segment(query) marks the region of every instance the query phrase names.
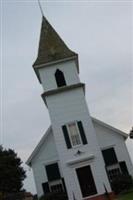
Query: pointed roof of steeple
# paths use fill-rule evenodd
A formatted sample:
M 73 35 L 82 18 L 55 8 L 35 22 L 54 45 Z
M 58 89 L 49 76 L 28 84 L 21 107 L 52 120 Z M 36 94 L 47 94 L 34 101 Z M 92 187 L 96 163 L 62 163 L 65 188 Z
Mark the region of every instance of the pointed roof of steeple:
M 39 46 L 37 59 L 33 65 L 34 69 L 38 65 L 46 64 L 52 62 L 68 58 L 75 56 L 77 56 L 77 54 L 69 49 L 57 33 L 54 29 L 49 23 L 45 17 L 43 15 L 42 22 L 40 37 Z

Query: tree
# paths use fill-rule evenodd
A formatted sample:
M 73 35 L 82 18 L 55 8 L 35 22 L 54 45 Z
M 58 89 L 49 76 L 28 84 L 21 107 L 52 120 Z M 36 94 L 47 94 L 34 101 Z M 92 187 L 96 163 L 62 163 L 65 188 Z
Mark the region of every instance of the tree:
M 23 185 L 23 181 L 26 177 L 26 173 L 22 166 L 21 167 L 22 162 L 21 160 L 14 151 L 15 150 L 9 149 L 3 149 L 2 145 L 1 147 L 0 145 L 0 192 L 4 194 L 10 193 L 14 193 L 22 191 L 21 190 Z

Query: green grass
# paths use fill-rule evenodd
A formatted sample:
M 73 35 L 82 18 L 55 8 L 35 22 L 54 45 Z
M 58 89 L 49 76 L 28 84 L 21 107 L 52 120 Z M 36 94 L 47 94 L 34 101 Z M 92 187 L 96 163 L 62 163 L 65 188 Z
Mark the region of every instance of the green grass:
M 133 200 L 133 192 L 129 192 L 131 193 L 124 194 L 119 196 L 118 199 L 119 200 Z

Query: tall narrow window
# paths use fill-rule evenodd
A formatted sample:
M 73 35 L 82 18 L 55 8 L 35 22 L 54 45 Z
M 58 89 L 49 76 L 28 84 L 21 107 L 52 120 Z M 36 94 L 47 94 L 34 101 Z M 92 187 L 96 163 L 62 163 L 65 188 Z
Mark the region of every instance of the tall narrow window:
M 48 181 L 52 181 L 57 180 L 61 178 L 59 169 L 58 164 L 59 163 L 55 163 L 53 164 L 48 165 L 44 168 L 46 168 L 47 178 L 48 176 Z
M 79 132 L 77 126 L 75 122 L 68 124 L 68 128 L 71 141 L 72 145 L 72 146 L 76 146 L 81 144 L 81 141 Z
M 43 184 L 43 189 L 45 193 L 48 192 L 46 193 L 50 192 L 54 192 L 58 193 L 63 192 L 65 191 L 65 187 L 62 177 L 61 179 L 60 171 L 58 165 L 58 163 L 53 163 L 55 164 L 52 164 L 45 166 L 47 176 L 48 180 L 48 182 Z
M 80 146 L 78 145 L 85 144 L 83 145 L 87 144 L 87 140 L 86 135 L 84 131 L 84 129 L 81 121 L 76 121 L 78 122 L 72 122 L 62 126 L 62 128 L 64 136 L 66 143 L 67 148 L 69 149 L 75 146 Z
M 59 87 L 65 86 L 66 84 L 65 78 L 63 72 L 58 69 L 57 69 L 55 73 L 55 77 L 58 88 Z
M 122 174 L 129 174 L 127 166 L 125 161 L 123 161 L 119 162 L 119 163 Z
M 116 178 L 121 174 L 121 170 L 118 162 L 116 152 L 115 154 L 115 149 L 112 147 L 104 150 L 102 150 L 102 154 L 104 159 L 106 169 L 109 179 L 109 180 L 112 185 L 112 180 Z
M 103 157 L 106 165 L 106 166 L 110 166 L 111 165 L 119 163 L 118 162 L 116 154 L 114 148 L 113 147 L 108 149 L 102 150 Z

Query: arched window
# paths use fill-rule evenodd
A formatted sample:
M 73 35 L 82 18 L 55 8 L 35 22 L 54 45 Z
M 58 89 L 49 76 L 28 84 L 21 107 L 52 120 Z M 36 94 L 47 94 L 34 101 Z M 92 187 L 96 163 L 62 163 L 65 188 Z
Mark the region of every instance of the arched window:
M 55 77 L 58 88 L 59 87 L 65 86 L 66 84 L 65 78 L 63 72 L 58 69 L 57 69 L 55 73 Z

